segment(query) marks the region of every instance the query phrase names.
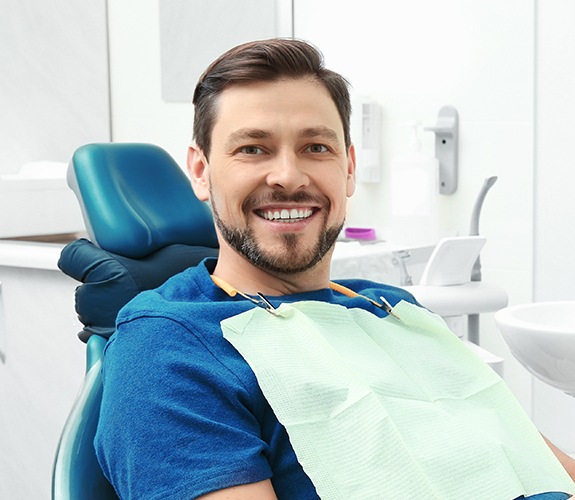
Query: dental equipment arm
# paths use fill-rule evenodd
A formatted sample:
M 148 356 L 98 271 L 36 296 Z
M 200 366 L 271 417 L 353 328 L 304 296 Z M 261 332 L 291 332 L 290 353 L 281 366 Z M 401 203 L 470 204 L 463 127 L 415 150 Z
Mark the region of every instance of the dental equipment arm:
M 474 205 L 470 226 L 470 236 L 474 236 L 479 235 L 479 223 L 480 215 L 484 200 L 488 192 L 498 179 L 495 175 L 490 177 L 486 178 Z M 468 340 L 478 345 L 480 342 L 480 336 L 479 315 L 475 314 L 468 315 Z M 471 282 L 478 282 L 482 280 L 481 265 L 481 261 L 480 256 L 478 256 L 472 268 L 471 275 Z

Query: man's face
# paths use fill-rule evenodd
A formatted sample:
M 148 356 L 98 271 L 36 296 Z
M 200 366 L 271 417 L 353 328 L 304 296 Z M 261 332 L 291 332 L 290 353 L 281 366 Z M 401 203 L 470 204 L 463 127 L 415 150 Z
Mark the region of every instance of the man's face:
M 221 245 L 228 245 L 258 267 L 272 273 L 291 274 L 304 271 L 316 265 L 332 247 L 344 223 L 347 196 L 353 194 L 355 167 L 353 148 L 348 153 L 345 148 L 343 127 L 336 106 L 323 86 L 307 78 L 229 86 L 221 95 L 218 102 L 217 116 L 212 134 L 212 146 L 210 157 L 204 160 L 203 172 L 204 188 L 194 186 L 199 199 L 210 199 Z

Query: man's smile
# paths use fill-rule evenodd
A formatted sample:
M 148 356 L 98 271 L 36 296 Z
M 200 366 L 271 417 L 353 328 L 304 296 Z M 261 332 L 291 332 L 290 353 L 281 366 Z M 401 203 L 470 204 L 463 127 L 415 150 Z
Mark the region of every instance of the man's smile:
M 260 217 L 270 221 L 286 223 L 292 223 L 304 220 L 310 217 L 315 213 L 313 209 L 307 207 L 303 208 L 292 208 L 284 208 L 262 209 L 253 211 Z

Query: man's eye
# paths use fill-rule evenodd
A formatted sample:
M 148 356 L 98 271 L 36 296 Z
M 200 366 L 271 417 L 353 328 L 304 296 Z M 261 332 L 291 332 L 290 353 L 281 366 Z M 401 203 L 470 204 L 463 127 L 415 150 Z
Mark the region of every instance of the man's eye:
M 309 146 L 308 146 L 307 150 L 312 153 L 323 153 L 329 151 L 327 147 L 325 145 L 321 144 L 313 144 Z
M 240 147 L 240 152 L 247 155 L 258 155 L 265 154 L 264 150 L 256 146 L 245 146 L 241 148 Z

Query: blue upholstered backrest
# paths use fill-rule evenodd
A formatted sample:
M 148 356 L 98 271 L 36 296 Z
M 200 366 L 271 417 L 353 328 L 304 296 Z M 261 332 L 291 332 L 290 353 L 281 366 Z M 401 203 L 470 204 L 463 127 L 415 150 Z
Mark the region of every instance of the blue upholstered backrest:
M 208 206 L 195 197 L 189 180 L 171 156 L 164 150 L 151 144 L 135 143 L 101 143 L 82 146 L 74 153 L 68 169 L 68 184 L 76 194 L 83 213 L 87 231 L 92 242 L 107 251 L 135 259 L 144 257 L 166 246 L 175 243 L 218 248 L 211 212 Z

